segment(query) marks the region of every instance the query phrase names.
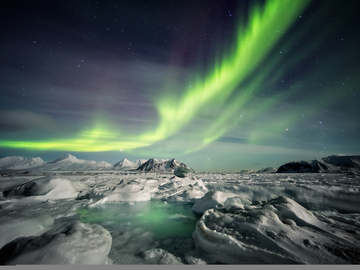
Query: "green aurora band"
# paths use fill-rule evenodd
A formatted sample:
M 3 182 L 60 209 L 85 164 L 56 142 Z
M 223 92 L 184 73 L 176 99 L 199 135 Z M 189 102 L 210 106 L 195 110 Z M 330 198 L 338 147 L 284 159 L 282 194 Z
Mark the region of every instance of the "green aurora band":
M 254 119 L 282 101 L 284 97 L 278 96 L 255 100 L 255 105 L 248 109 L 249 105 L 255 94 L 263 90 L 260 86 L 274 67 L 285 55 L 269 55 L 279 41 L 298 18 L 312 0 L 291 1 L 285 0 L 268 0 L 262 8 L 255 6 L 251 10 L 247 27 L 239 23 L 236 37 L 230 49 L 216 58 L 213 65 L 207 71 L 205 76 L 201 76 L 202 72 L 197 72 L 186 80 L 188 87 L 184 89 L 177 95 L 166 86 L 162 97 L 154 96 L 153 102 L 159 115 L 160 122 L 156 128 L 139 135 L 127 134 L 119 130 L 115 130 L 100 117 L 94 121 L 96 123 L 92 129 L 83 131 L 77 134 L 76 138 L 60 138 L 43 141 L 16 141 L 8 140 L 0 141 L 0 147 L 17 148 L 31 150 L 40 150 L 44 151 L 53 150 L 85 152 L 116 151 L 122 150 L 127 151 L 146 147 L 170 138 L 189 125 L 195 125 L 197 132 L 192 134 L 187 140 L 197 142 L 195 147 L 182 146 L 181 153 L 189 153 L 199 150 L 222 136 L 230 129 L 242 124 L 243 118 L 239 116 L 239 112 L 245 109 L 250 118 Z M 273 133 L 285 130 L 294 120 L 297 116 L 290 114 L 275 123 L 270 123 L 266 128 L 273 127 Z M 249 134 L 248 143 L 256 143 L 262 138 L 263 129 L 257 129 Z M 210 110 L 213 114 L 208 122 L 196 123 L 198 117 Z M 274 83 L 284 74 L 279 73 L 271 79 Z M 301 58 L 292 60 L 293 64 L 299 62 Z M 268 60 L 264 61 L 266 57 L 272 57 Z

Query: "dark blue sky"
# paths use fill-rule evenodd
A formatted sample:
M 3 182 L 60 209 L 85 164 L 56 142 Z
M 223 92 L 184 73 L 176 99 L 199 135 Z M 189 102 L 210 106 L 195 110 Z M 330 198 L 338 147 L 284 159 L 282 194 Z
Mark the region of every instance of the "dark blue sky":
M 79 158 L 105 161 L 114 163 L 123 158 L 175 158 L 198 170 L 215 170 L 224 171 L 278 166 L 287 161 L 318 158 L 333 154 L 359 154 L 360 111 L 359 52 L 359 32 L 360 22 L 356 12 L 359 5 L 356 1 L 310 1 L 299 14 L 290 12 L 292 8 L 304 1 L 293 1 L 291 5 L 284 1 L 142 1 L 4 1 L 1 8 L 0 93 L 0 157 L 12 155 L 39 156 L 46 160 L 54 159 L 65 153 L 71 153 Z M 213 79 L 217 66 L 226 82 L 217 89 L 205 82 Z M 280 3 L 273 17 L 266 17 L 266 10 Z M 256 14 L 252 11 L 258 2 L 260 20 L 256 21 Z M 251 33 L 261 33 L 251 44 Z M 235 56 L 236 48 L 244 53 L 242 57 Z M 258 23 L 261 27 L 257 31 L 252 27 Z M 238 63 L 237 70 L 231 62 Z

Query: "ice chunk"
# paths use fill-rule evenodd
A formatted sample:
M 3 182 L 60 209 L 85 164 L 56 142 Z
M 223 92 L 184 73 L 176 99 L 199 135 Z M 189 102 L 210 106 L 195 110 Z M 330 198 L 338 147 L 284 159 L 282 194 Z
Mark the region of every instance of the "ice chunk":
M 202 198 L 207 190 L 207 189 L 204 190 L 200 188 L 192 186 L 188 186 L 186 187 L 182 187 L 177 190 L 173 190 L 173 194 L 162 194 L 164 195 L 162 199 L 162 200 L 173 201 L 189 202 Z
M 273 211 L 279 216 L 279 218 L 284 220 L 288 219 L 292 219 L 295 223 L 301 226 L 307 226 L 310 224 L 316 226 L 320 226 L 321 222 L 309 211 L 291 199 L 286 197 L 281 196 L 275 199 L 271 200 L 270 199 L 271 204 L 278 210 Z
M 110 233 L 101 226 L 95 224 L 91 225 L 78 222 L 72 223 L 59 223 L 50 230 L 44 234 L 39 236 L 25 237 L 18 238 L 4 246 L 0 251 L 0 264 L 59 264 L 63 265 L 70 264 L 94 265 L 99 264 L 108 264 L 108 256 L 111 246 L 112 241 Z
M 0 222 L 0 249 L 6 244 L 18 237 L 23 237 L 32 236 L 36 234 L 53 225 L 54 220 L 50 215 L 44 214 L 43 215 L 26 218 L 27 217 L 12 217 L 9 215 L 1 217 Z
M 174 175 L 178 177 L 183 178 L 189 175 L 189 174 L 194 172 L 193 170 L 187 167 L 177 167 L 174 171 Z
M 52 189 L 52 190 L 45 195 L 41 198 L 54 200 L 61 199 L 72 198 L 76 198 L 78 192 L 72 184 L 71 180 L 65 179 L 58 178 L 54 179 L 50 179 L 49 185 Z
M 231 197 L 226 199 L 224 203 L 224 207 L 229 213 L 230 209 L 244 209 L 245 205 L 248 204 L 248 205 L 252 203 L 250 201 L 246 199 L 242 199 L 241 197 L 237 196 L 235 197 Z
M 160 198 L 163 200 L 172 201 L 191 202 L 204 196 L 204 195 L 208 190 L 202 181 L 192 178 L 184 177 L 186 178 L 179 178 L 175 176 L 170 179 L 171 181 L 159 186 L 157 192 L 153 194 L 153 198 Z
M 109 194 L 103 198 L 96 203 L 117 202 L 130 202 L 149 201 L 151 198 L 150 189 L 148 186 L 133 184 L 128 184 L 126 185 L 117 187 Z
M 291 225 L 291 226 L 295 226 L 296 225 L 295 221 L 294 221 L 291 219 L 286 219 L 282 222 L 284 222 L 284 224 Z
M 202 265 L 211 264 L 215 263 L 215 259 L 204 252 L 200 249 L 199 248 L 195 248 L 195 249 L 189 251 L 185 253 L 185 257 L 184 258 L 187 263 L 190 264 Z
M 196 201 L 192 208 L 193 212 L 200 214 L 202 214 L 208 209 L 216 207 L 216 205 L 220 204 L 224 204 L 227 198 L 232 197 L 236 197 L 237 195 L 233 193 L 217 191 L 208 191 L 203 197 Z
M 144 259 L 150 264 L 173 265 L 178 265 L 183 264 L 180 259 L 176 257 L 170 253 L 164 250 L 159 248 L 154 248 L 156 249 L 151 249 L 144 252 L 143 253 Z
M 60 178 L 44 177 L 45 178 L 36 179 L 14 187 L 9 188 L 3 192 L 5 197 L 20 196 L 26 196 L 24 197 L 36 196 L 40 199 L 50 199 L 52 200 L 68 198 L 75 198 L 79 192 L 75 188 L 70 180 L 64 178 Z

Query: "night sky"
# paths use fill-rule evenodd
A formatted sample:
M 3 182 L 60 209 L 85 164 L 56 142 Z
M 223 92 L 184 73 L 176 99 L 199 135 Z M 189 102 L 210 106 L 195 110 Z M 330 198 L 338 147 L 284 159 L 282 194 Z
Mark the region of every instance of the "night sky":
M 134 161 L 139 158 L 175 158 L 198 171 L 209 170 L 223 171 L 277 167 L 289 161 L 314 159 L 334 154 L 341 155 L 360 154 L 360 21 L 358 1 L 346 0 L 279 0 L 259 1 L 197 0 L 59 1 L 1 1 L 0 20 L 0 157 L 18 155 L 28 157 L 40 156 L 47 162 L 69 152 L 79 158 L 114 163 L 124 158 Z

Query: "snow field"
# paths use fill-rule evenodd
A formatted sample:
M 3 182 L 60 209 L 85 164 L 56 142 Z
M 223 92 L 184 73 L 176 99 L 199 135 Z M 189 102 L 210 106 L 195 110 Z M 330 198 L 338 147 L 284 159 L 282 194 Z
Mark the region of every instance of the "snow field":
M 8 260 L 2 263 L 47 264 L 106 264 L 112 262 L 116 264 L 178 264 L 238 263 L 253 264 L 265 263 L 286 264 L 300 263 L 313 264 L 359 264 L 360 228 L 359 201 L 360 179 L 359 175 L 333 174 L 329 175 L 317 174 L 197 174 L 192 177 L 181 178 L 167 174 L 118 174 L 114 172 L 89 172 L 83 173 L 54 172 L 54 175 L 37 178 L 33 176 L 4 176 L 0 178 L 0 189 L 3 193 L 0 199 L 0 242 Z M 181 212 L 163 212 L 160 207 L 156 215 L 150 211 L 147 215 L 141 205 L 154 200 L 172 208 L 174 203 L 192 203 L 193 212 L 203 215 L 193 228 L 193 237 L 157 236 L 148 228 L 139 226 L 145 222 L 166 226 L 167 222 L 176 222 L 182 226 L 194 221 L 189 215 Z M 124 222 L 120 225 L 109 219 L 114 213 L 90 223 L 79 222 L 78 210 L 87 207 L 94 208 L 115 204 L 122 209 L 130 209 L 118 216 L 119 220 L 130 217 L 135 218 L 130 222 Z M 94 253 L 90 240 L 101 247 L 100 253 Z M 135 215 L 131 207 L 139 207 L 139 213 Z M 96 242 L 100 234 L 104 242 Z M 86 239 L 81 247 L 76 243 Z
M 360 263 L 360 249 L 359 242 L 354 243 L 329 232 L 329 227 L 324 223 L 320 221 L 310 212 L 289 198 L 279 197 L 268 202 L 264 205 L 255 207 L 249 211 L 239 209 L 234 212 L 218 211 L 214 209 L 207 210 L 198 222 L 193 236 L 198 247 L 213 255 L 214 259 L 221 262 L 236 264 L 240 263 L 251 264 L 295 264 L 299 263 L 312 264 L 333 264 Z

